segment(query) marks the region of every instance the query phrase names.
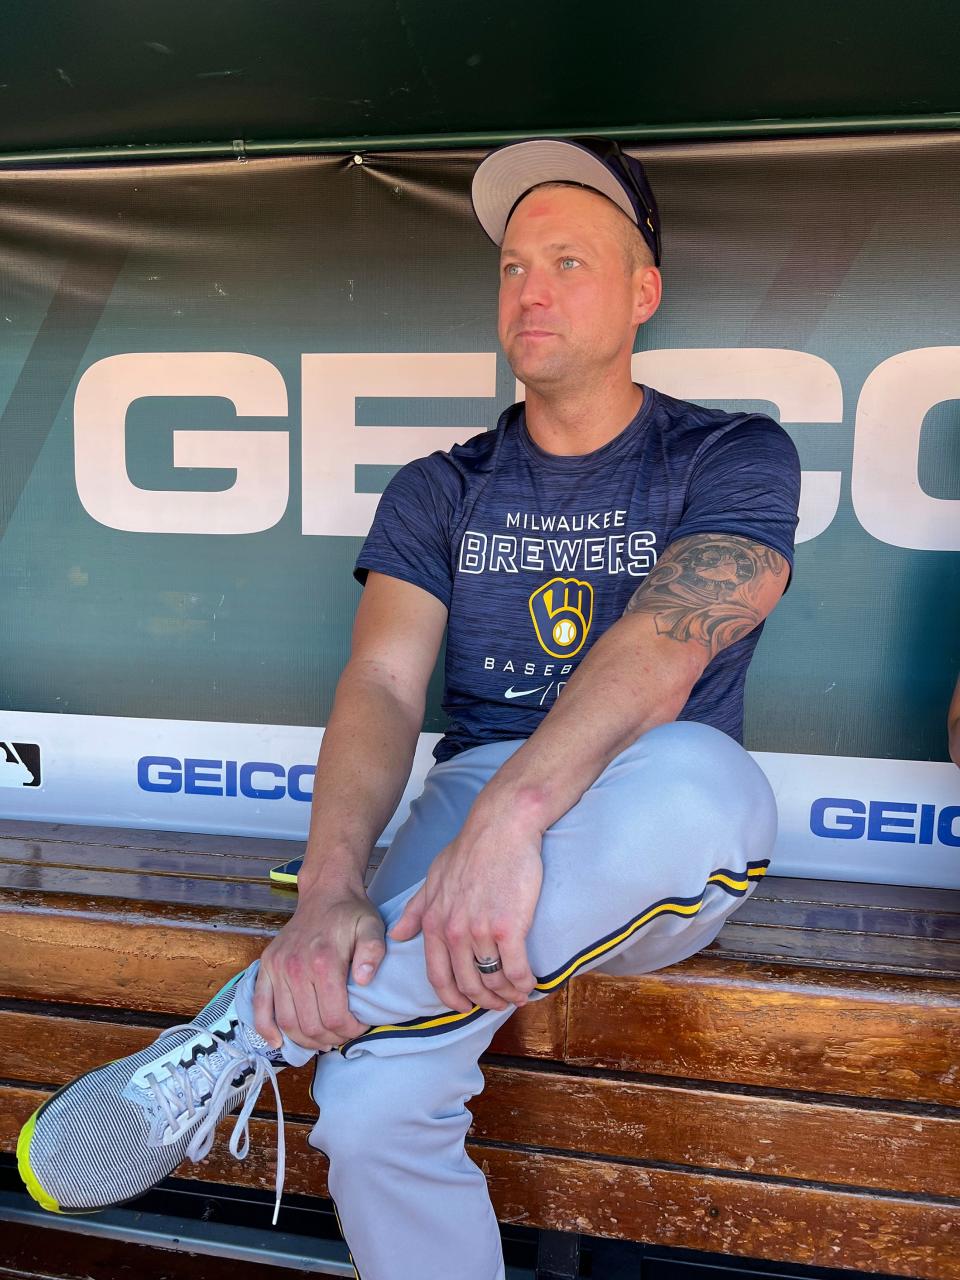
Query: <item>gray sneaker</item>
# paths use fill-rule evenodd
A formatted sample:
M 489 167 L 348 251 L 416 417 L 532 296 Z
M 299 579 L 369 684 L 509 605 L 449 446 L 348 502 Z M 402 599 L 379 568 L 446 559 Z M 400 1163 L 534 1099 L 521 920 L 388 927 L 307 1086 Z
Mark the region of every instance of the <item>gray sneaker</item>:
M 18 1170 L 30 1194 L 45 1209 L 59 1213 L 93 1212 L 135 1198 L 173 1172 L 186 1156 L 197 1163 L 208 1154 L 214 1142 L 216 1125 L 227 1112 L 244 1101 L 228 1145 L 233 1156 L 242 1160 L 249 1151 L 249 1117 L 268 1078 L 275 1092 L 278 1120 L 276 1223 L 284 1174 L 285 1153 L 282 1109 L 276 1075 L 289 1062 L 239 1018 L 234 998 L 243 972 L 230 981 L 190 1023 L 166 1029 L 149 1048 L 84 1074 L 52 1095 L 24 1125 L 17 1144 Z

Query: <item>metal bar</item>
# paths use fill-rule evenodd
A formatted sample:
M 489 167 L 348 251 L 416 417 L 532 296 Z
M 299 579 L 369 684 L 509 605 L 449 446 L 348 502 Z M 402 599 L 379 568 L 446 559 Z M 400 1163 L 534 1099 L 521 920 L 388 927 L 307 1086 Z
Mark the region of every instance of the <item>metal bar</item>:
M 272 1228 L 259 1229 L 226 1223 L 209 1222 L 131 1209 L 109 1209 L 92 1216 L 54 1215 L 38 1208 L 24 1194 L 0 1189 L 0 1222 L 14 1222 L 33 1227 L 110 1239 L 125 1243 L 172 1251 L 247 1261 L 316 1275 L 355 1278 L 356 1273 L 350 1261 L 347 1246 L 343 1242 L 283 1232 Z M 536 1280 L 528 1268 L 507 1265 L 505 1272 L 506 1280 Z
M 199 1221 L 127 1209 L 107 1210 L 92 1217 L 53 1215 L 31 1205 L 24 1195 L 0 1190 L 0 1220 L 55 1230 L 105 1238 L 148 1247 L 247 1261 L 322 1275 L 354 1278 L 355 1274 L 346 1245 L 340 1242 L 295 1235 L 272 1229 L 259 1229 L 229 1224 Z
M 774 119 L 629 126 L 590 129 L 576 128 L 541 131 L 520 130 L 489 133 L 407 134 L 345 138 L 307 138 L 258 141 L 236 140 L 203 143 L 139 144 L 0 152 L 0 167 L 41 166 L 162 160 L 179 160 L 302 154 L 467 148 L 484 148 L 540 136 L 572 138 L 583 136 L 611 137 L 626 143 L 642 143 L 750 139 L 775 137 L 960 130 L 960 112 L 922 115 Z

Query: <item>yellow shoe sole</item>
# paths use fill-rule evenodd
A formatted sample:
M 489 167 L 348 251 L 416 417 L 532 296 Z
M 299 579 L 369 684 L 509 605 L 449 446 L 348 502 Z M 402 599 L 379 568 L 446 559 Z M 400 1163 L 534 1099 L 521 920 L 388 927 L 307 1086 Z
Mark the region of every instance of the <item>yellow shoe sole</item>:
M 30 1166 L 30 1146 L 37 1119 L 43 1107 L 34 1112 L 23 1127 L 18 1138 L 17 1147 L 17 1160 L 19 1173 L 31 1197 L 45 1210 L 58 1214 L 63 1212 L 53 1197 L 45 1191 Z

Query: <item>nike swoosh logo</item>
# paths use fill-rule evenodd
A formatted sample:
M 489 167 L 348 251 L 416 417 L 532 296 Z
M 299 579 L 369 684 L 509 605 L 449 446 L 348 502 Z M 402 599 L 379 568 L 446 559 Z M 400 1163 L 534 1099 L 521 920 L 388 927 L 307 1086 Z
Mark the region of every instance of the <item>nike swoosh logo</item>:
M 534 689 L 522 690 L 515 690 L 512 686 L 506 690 L 504 696 L 508 699 L 512 699 L 539 692 L 548 686 L 540 686 Z

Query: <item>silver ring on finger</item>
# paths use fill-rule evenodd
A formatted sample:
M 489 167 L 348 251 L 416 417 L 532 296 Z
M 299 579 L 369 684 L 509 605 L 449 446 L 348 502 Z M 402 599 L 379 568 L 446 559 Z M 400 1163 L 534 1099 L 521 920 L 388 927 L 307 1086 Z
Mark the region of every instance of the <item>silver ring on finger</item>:
M 475 968 L 482 974 L 491 974 L 502 970 L 502 962 L 500 957 L 497 955 L 492 957 L 486 958 L 474 957 Z

